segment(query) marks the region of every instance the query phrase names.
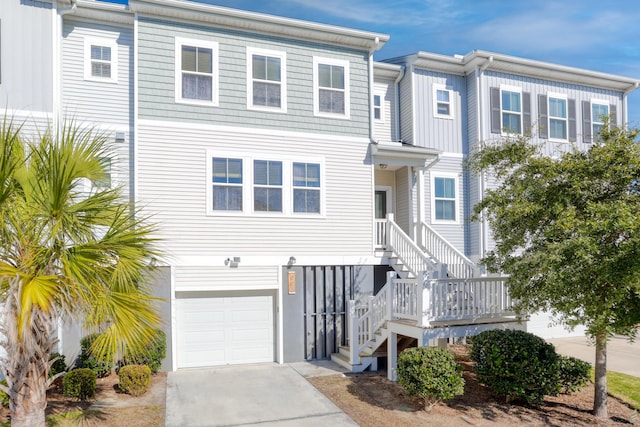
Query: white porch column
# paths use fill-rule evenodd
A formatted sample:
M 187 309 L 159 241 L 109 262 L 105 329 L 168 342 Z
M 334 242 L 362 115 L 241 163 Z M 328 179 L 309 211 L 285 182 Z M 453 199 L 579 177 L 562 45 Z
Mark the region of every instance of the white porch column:
M 398 338 L 396 333 L 390 332 L 389 336 L 387 340 L 388 344 L 387 354 L 388 358 L 387 365 L 388 363 L 387 371 L 388 375 L 388 379 L 392 381 L 397 381 L 397 358 L 398 354 L 397 349 L 397 342 Z

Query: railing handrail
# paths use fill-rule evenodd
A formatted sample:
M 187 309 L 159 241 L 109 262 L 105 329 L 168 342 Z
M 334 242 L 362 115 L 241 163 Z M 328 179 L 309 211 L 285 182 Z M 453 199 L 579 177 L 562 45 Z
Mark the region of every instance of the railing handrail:
M 421 248 L 390 218 L 387 219 L 388 235 L 388 245 L 390 248 L 415 277 L 421 277 L 426 271 L 437 271 L 437 267 L 435 263 L 426 256 Z M 410 254 L 404 252 L 399 246 L 396 237 L 400 240 L 404 248 L 410 250 Z M 415 261 L 421 261 L 419 264 Z
M 477 268 L 477 265 L 429 225 L 422 221 L 420 223 L 420 232 L 423 237 L 421 240 L 423 250 L 427 252 L 435 259 L 439 262 L 447 264 L 460 264 L 466 267 L 464 270 L 456 273 L 469 277 L 473 277 L 474 272 Z M 434 250 L 425 244 L 427 232 L 435 237 L 439 244 L 446 248 L 450 253 L 458 262 L 448 263 L 441 254 L 434 253 Z M 450 269 L 454 269 L 453 265 Z

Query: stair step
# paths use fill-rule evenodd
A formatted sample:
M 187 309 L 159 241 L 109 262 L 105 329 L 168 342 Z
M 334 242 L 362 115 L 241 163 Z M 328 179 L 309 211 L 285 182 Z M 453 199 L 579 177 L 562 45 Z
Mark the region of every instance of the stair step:
M 361 363 L 359 364 L 351 365 L 349 357 L 339 353 L 333 353 L 331 356 L 331 360 L 341 366 L 353 372 L 362 372 L 368 368 L 371 364 L 373 360 L 371 357 L 367 357 L 361 358 Z

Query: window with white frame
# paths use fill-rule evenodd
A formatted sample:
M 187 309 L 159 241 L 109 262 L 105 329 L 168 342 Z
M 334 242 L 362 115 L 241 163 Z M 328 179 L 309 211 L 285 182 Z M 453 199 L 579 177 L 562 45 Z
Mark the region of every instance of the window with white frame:
M 349 93 L 349 65 L 348 61 L 314 57 L 313 61 L 314 107 L 314 113 L 317 115 L 323 115 L 342 118 L 348 118 L 350 106 Z
M 215 211 L 243 211 L 243 159 L 216 157 L 212 157 L 212 209 Z
M 283 165 L 281 161 L 261 160 L 254 160 L 254 169 L 253 173 L 254 177 L 254 211 L 259 212 L 282 212 L 283 198 L 283 193 L 282 189 L 283 181 Z
M 218 101 L 218 44 L 214 42 L 176 38 L 176 55 L 175 59 L 176 67 L 176 101 L 180 102 L 217 105 Z
M 457 176 L 451 175 L 436 175 L 432 177 L 432 215 L 433 221 L 452 222 L 457 222 L 458 218 L 456 213 L 457 209 Z
M 382 99 L 381 95 L 374 95 L 373 100 L 373 111 L 374 119 L 380 121 L 384 120 L 383 119 L 382 100 Z
M 592 134 L 594 139 L 598 139 L 599 133 L 604 126 L 606 118 L 609 116 L 609 104 L 605 101 L 591 100 L 591 116 Z
M 549 138 L 551 139 L 565 141 L 568 139 L 567 131 L 568 127 L 567 100 L 566 96 L 554 94 L 548 94 L 548 120 Z
M 112 159 L 108 157 L 103 157 L 99 159 L 99 160 L 103 170 L 103 174 L 100 178 L 93 181 L 93 186 L 97 188 L 102 190 L 111 188 L 112 184 Z
M 85 55 L 85 79 L 88 80 L 108 82 L 117 82 L 117 71 L 118 65 L 117 58 L 118 54 L 117 49 L 117 45 L 116 40 L 92 38 L 85 38 L 84 45 Z
M 509 133 L 522 134 L 522 92 L 516 88 L 501 88 L 501 111 L 502 129 Z
M 453 118 L 453 114 L 452 101 L 453 96 L 452 91 L 448 89 L 443 85 L 433 85 L 434 114 L 434 117 L 441 118 Z
M 294 213 L 320 213 L 321 192 L 320 189 L 321 185 L 320 178 L 320 164 L 312 163 L 301 163 L 293 162 L 293 209 Z
M 247 88 L 248 86 L 247 96 L 248 108 L 263 109 L 286 112 L 286 53 L 253 48 L 247 48 Z

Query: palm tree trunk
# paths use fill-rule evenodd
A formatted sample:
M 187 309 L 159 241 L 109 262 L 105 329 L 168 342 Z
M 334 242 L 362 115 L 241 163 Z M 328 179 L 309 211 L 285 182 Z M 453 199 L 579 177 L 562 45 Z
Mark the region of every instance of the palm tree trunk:
M 593 407 L 594 415 L 598 418 L 604 419 L 608 418 L 607 401 L 607 380 L 606 375 L 607 369 L 606 365 L 607 359 L 607 339 L 605 333 L 597 333 L 595 337 L 596 339 L 595 375 L 594 408 Z

